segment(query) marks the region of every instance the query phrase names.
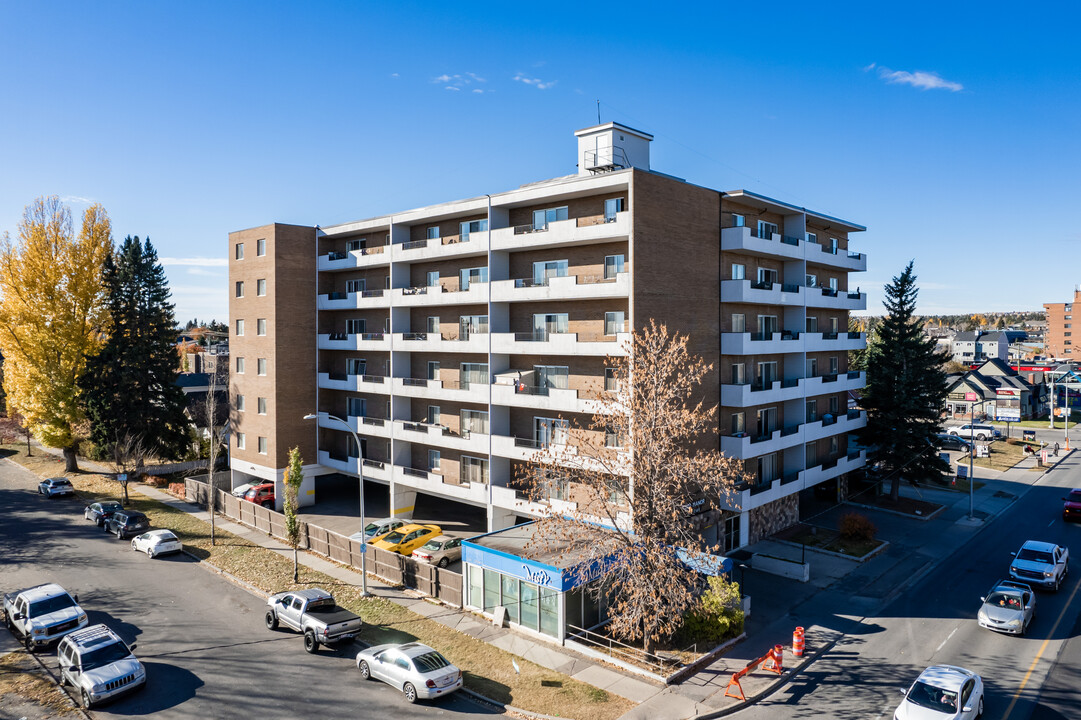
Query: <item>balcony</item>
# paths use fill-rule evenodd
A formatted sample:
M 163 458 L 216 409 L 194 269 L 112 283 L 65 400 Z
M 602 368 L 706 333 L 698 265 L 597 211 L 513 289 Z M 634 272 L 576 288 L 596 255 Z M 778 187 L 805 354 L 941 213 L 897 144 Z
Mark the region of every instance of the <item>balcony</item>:
M 339 333 L 319 334 L 317 344 L 318 349 L 335 350 L 366 351 L 390 351 L 390 335 L 383 333 L 372 333 L 352 334 L 343 332 Z
M 866 294 L 833 289 L 826 287 L 805 287 L 807 307 L 854 311 L 866 309 Z
M 806 378 L 800 381 L 807 397 L 829 393 L 836 393 L 865 388 L 865 377 L 862 371 L 852 371 L 847 373 L 833 374 L 825 374 L 814 377 Z
M 447 428 L 441 425 L 401 420 L 394 420 L 394 434 L 396 439 L 407 442 L 415 442 L 433 446 L 459 450 L 475 454 L 479 453 L 486 456 L 488 452 L 489 438 L 487 434 L 469 432 L 453 433 Z
M 801 379 L 778 380 L 764 385 L 758 382 L 741 384 L 724 384 L 721 388 L 721 404 L 726 406 L 745 407 L 770 404 L 803 397 L 804 391 Z
M 468 402 L 486 404 L 488 400 L 489 384 L 476 382 L 465 383 L 417 378 L 391 378 L 391 386 L 395 395 L 432 400 L 441 400 L 459 402 Z
M 801 471 L 790 473 L 767 484 L 757 484 L 743 488 L 733 499 L 732 505 L 733 509 L 748 510 L 762 506 L 791 495 L 864 466 L 866 462 L 865 451 L 855 451 L 838 458 Z
M 551 412 L 581 413 L 594 414 L 604 411 L 604 403 L 597 400 L 587 398 L 576 389 L 541 387 L 498 382 L 492 386 L 492 405 L 526 408 Z
M 621 332 L 614 335 L 589 335 L 576 333 L 526 332 L 524 333 L 497 333 L 493 335 L 492 353 L 499 354 L 562 355 L 593 356 L 620 356 L 625 354 L 624 348 L 631 336 L 627 333 Z
M 861 411 L 853 410 L 829 420 L 821 419 L 812 422 L 800 423 L 776 430 L 766 435 L 754 436 L 747 434 L 722 436 L 722 452 L 730 457 L 747 459 L 780 451 L 816 440 L 860 429 L 866 425 L 866 414 Z
M 513 510 L 521 514 L 537 517 L 547 514 L 550 508 L 548 503 L 531 502 L 523 492 L 507 487 L 493 485 L 491 489 L 492 504 L 498 507 Z
M 488 498 L 488 486 L 486 482 L 465 482 L 459 483 L 447 482 L 439 472 L 414 468 L 398 465 L 393 465 L 393 480 L 395 484 L 399 484 L 434 496 L 447 498 L 482 506 L 486 506 Z
M 488 253 L 489 231 L 478 231 L 464 235 L 455 235 L 396 244 L 392 245 L 391 257 L 396 262 L 409 262 L 433 260 L 458 257 L 483 256 Z
M 340 455 L 323 450 L 318 451 L 318 462 L 322 465 L 350 475 L 356 475 L 356 458 Z M 363 472 L 365 479 L 383 483 L 389 484 L 391 475 L 389 463 L 365 458 L 363 462 Z
M 375 308 L 387 308 L 391 304 L 387 291 L 380 289 L 357 292 L 335 292 L 317 295 L 317 310 L 345 310 Z
M 321 272 L 343 271 L 361 268 L 388 265 L 390 261 L 390 253 L 385 252 L 387 246 L 377 246 L 353 251 L 335 252 L 319 255 L 317 261 L 317 270 Z
M 858 410 L 850 410 L 830 419 L 823 418 L 813 422 L 805 423 L 803 433 L 805 442 L 809 442 L 848 432 L 853 432 L 867 425 L 866 413 Z
M 488 300 L 488 283 L 473 281 L 467 290 L 448 291 L 443 285 L 417 287 L 396 288 L 391 291 L 392 300 L 395 307 L 416 307 L 459 304 L 486 304 Z
M 865 333 L 853 332 L 835 332 L 811 333 L 803 333 L 804 343 L 804 351 L 809 352 L 838 352 L 863 349 L 867 346 Z
M 745 280 L 722 280 L 721 285 L 721 302 L 741 302 L 776 305 L 799 306 L 804 306 L 804 292 L 805 288 L 801 285 L 763 282 L 755 282 Z
M 464 338 L 448 334 L 443 334 L 419 332 L 420 333 L 394 333 L 394 351 L 415 352 L 456 353 L 488 353 L 489 335 L 485 333 L 471 333 Z
M 841 250 L 833 251 L 829 246 L 806 241 L 805 239 L 775 234 L 768 238 L 758 238 L 749 226 L 723 228 L 722 233 L 722 251 L 739 251 L 761 256 L 776 257 L 800 260 L 853 272 L 866 271 L 866 258 L 864 254 Z
M 343 418 L 351 430 L 359 435 L 375 437 L 390 438 L 392 433 L 392 425 L 390 421 L 378 418 L 355 416 L 348 416 Z M 331 430 L 343 431 L 341 424 L 324 416 L 320 416 L 318 421 L 319 427 Z
M 352 392 L 361 392 L 381 394 L 388 394 L 392 391 L 389 379 L 383 376 L 369 375 L 357 375 L 320 372 L 318 376 L 318 387 L 322 389 Z
M 610 279 L 602 276 L 577 276 L 551 277 L 545 282 L 539 283 L 530 278 L 496 281 L 492 283 L 492 302 L 530 302 L 550 300 L 605 299 L 630 297 L 630 273 L 623 272 Z
M 621 212 L 616 214 L 614 220 L 606 223 L 603 215 L 579 218 L 550 222 L 545 229 L 534 229 L 533 224 L 496 229 L 491 231 L 492 250 L 519 250 L 529 248 L 554 247 L 605 242 L 629 238 L 630 228 L 630 212 Z
M 865 254 L 841 249 L 834 250 L 826 244 L 804 243 L 806 247 L 805 257 L 808 262 L 832 267 L 854 272 L 862 272 L 867 270 L 867 259 Z
M 784 331 L 779 333 L 721 333 L 721 354 L 741 355 L 778 354 L 804 351 L 804 345 L 801 333 Z

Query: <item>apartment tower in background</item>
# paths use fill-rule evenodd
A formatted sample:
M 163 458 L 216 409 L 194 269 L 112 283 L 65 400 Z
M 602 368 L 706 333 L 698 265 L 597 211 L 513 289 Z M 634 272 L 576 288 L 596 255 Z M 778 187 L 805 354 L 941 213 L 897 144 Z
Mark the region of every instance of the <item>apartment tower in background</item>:
M 1044 304 L 1046 316 L 1046 327 L 1044 343 L 1046 357 L 1063 360 L 1075 360 L 1072 350 L 1076 347 L 1072 343 L 1072 318 L 1074 305 L 1081 307 L 1081 286 L 1074 289 L 1073 303 L 1048 303 Z

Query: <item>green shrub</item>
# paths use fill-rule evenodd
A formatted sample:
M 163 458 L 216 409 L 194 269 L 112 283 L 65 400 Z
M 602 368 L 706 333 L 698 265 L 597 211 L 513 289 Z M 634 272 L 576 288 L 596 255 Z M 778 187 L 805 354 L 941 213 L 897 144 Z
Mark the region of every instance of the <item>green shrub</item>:
M 839 529 L 842 537 L 849 540 L 862 541 L 873 541 L 878 530 L 870 519 L 863 515 L 855 512 L 851 512 L 844 515 L 841 519 Z
M 723 577 L 709 577 L 709 588 L 702 594 L 697 605 L 684 616 L 682 626 L 678 634 L 677 641 L 682 645 L 705 642 L 718 644 L 740 634 L 743 630 L 744 617 L 738 584 Z

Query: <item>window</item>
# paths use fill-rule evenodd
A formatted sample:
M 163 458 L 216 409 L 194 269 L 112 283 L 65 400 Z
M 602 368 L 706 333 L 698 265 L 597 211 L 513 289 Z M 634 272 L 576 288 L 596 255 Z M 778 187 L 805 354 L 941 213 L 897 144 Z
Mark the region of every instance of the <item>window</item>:
M 245 412 L 245 396 L 240 394 L 236 395 L 236 407 L 238 412 Z
M 426 275 L 426 285 L 429 287 L 438 287 L 440 284 L 439 280 L 440 276 L 438 271 L 428 271 Z
M 818 285 L 817 275 L 813 274 L 807 274 L 805 279 L 807 287 L 812 288 L 817 287 Z
M 737 333 L 742 333 L 746 332 L 746 319 L 745 314 L 732 314 L 732 332 Z
M 759 336 L 763 339 L 770 339 L 777 330 L 777 316 L 763 315 L 757 315 L 757 328 Z
M 235 247 L 235 259 L 240 260 L 244 259 L 244 243 L 237 243 Z
M 546 390 L 552 388 L 567 389 L 569 385 L 569 366 L 562 366 L 533 365 L 533 368 L 536 386 Z
M 440 406 L 430 405 L 427 408 L 426 420 L 429 425 L 440 425 Z
M 546 340 L 549 334 L 554 333 L 568 333 L 569 317 L 567 313 L 553 313 L 551 314 L 533 314 L 533 334 L 535 339 L 542 340 Z
M 809 469 L 815 467 L 819 464 L 817 458 L 817 442 L 810 442 L 805 444 L 805 467 Z
M 244 374 L 245 370 L 245 366 L 244 357 L 236 357 L 236 370 L 237 374 Z
M 604 211 L 605 222 L 615 222 L 617 213 L 625 211 L 624 198 L 611 198 L 605 200 Z
M 732 366 L 732 385 L 742 385 L 746 383 L 745 363 L 734 363 Z
M 461 340 L 466 340 L 473 334 L 488 334 L 488 315 L 467 315 L 459 317 L 459 336 Z
M 610 335 L 625 332 L 625 314 L 622 310 L 617 312 L 605 312 L 605 324 L 604 335 Z
M 347 416 L 352 417 L 366 417 L 366 399 L 358 397 L 347 397 Z
M 501 575 L 501 604 L 505 607 L 508 620 L 519 625 L 520 610 L 518 594 L 519 592 L 519 579 L 506 575 Z
M 534 417 L 534 428 L 533 439 L 536 447 L 546 448 L 552 445 L 566 445 L 568 430 L 568 421 L 564 419 L 554 418 Z
M 1064 327 L 1068 329 L 1071 328 L 1072 324 L 1070 323 L 1066 323 L 1065 322 Z
M 267 373 L 267 360 L 264 358 L 257 358 L 257 375 L 261 376 L 265 376 Z
M 839 437 L 835 435 L 830 438 L 830 450 L 831 456 L 836 456 L 839 451 Z
M 257 413 L 260 415 L 267 415 L 267 398 L 263 397 L 258 397 L 257 402 Z
M 619 434 L 614 428 L 606 427 L 605 430 L 605 447 L 612 448 L 619 448 L 624 446 L 622 442 Z
M 770 285 L 775 284 L 778 280 L 778 271 L 771 269 L 758 267 L 757 272 L 759 284 Z
M 346 240 L 346 252 L 360 251 L 366 248 L 367 240 L 365 239 L 359 239 L 355 240 Z
M 604 375 L 604 390 L 607 392 L 618 392 L 619 389 L 618 368 L 605 368 Z
M 817 421 L 817 400 L 811 399 L 806 401 L 806 422 L 811 423 Z
M 777 370 L 778 364 L 776 361 L 771 361 L 767 362 L 761 362 L 757 363 L 758 381 L 759 388 L 770 388 L 774 382 L 778 379 L 778 374 Z
M 462 429 L 467 433 L 489 434 L 489 413 L 486 411 L 462 409 L 461 414 L 461 419 Z
M 241 450 L 245 449 L 246 445 L 246 437 L 245 433 L 239 432 L 236 435 L 236 447 Z
M 834 291 L 838 291 L 838 279 L 835 277 L 831 277 L 828 281 L 829 288 Z
M 438 225 L 436 226 L 431 226 L 427 227 L 426 232 L 426 239 L 431 240 L 440 238 L 440 229 Z
M 832 355 L 829 359 L 829 373 L 834 375 L 838 373 L 839 364 L 838 357 Z
M 726 518 L 724 526 L 724 540 L 723 552 L 727 553 L 738 548 L 741 542 L 740 517 L 739 513 Z
M 817 233 L 808 232 L 804 235 L 807 242 L 817 244 L 818 240 L 817 239 Z
M 266 279 L 257 279 L 257 296 L 266 296 Z
M 811 333 L 818 333 L 818 318 L 813 316 L 808 316 L 806 319 L 806 332 Z
M 818 376 L 817 369 L 817 358 L 808 358 L 806 361 L 806 377 L 813 378 Z
M 732 264 L 731 269 L 731 279 L 736 280 L 741 280 L 745 279 L 745 265 L 741 264 Z
M 440 470 L 440 466 L 441 454 L 439 450 L 428 449 L 428 469 L 430 472 Z
M 258 318 L 257 321 L 257 336 L 265 336 L 266 334 L 267 323 L 265 318 Z
M 548 285 L 550 278 L 557 277 L 565 277 L 568 273 L 569 264 L 567 260 L 557 260 L 553 261 L 539 261 L 533 263 L 533 282 L 537 285 Z
M 460 363 L 460 385 L 462 389 L 466 389 L 473 384 L 488 384 L 489 380 L 488 367 L 487 363 Z
M 438 335 L 440 332 L 440 320 L 439 316 L 428 316 L 426 322 L 426 332 L 432 334 Z
M 745 412 L 734 412 L 731 417 L 731 430 L 733 435 L 741 435 L 745 433 Z
M 235 284 L 235 297 L 240 298 L 244 297 L 244 281 L 237 281 Z
M 238 336 L 244 336 L 244 319 L 237 319 L 235 325 L 235 334 Z
M 366 359 L 362 358 L 347 358 L 346 361 L 347 375 L 364 375 L 366 370 Z
M 488 230 L 488 220 L 486 219 L 470 221 L 460 223 L 460 229 L 461 241 L 468 241 L 469 235 L 472 232 L 483 232 Z
M 758 410 L 756 418 L 757 422 L 756 432 L 759 437 L 770 436 L 773 432 L 776 426 L 776 408 L 764 408 Z
M 622 254 L 605 256 L 604 267 L 604 279 L 615 279 L 618 273 L 625 272 L 625 256 Z
M 487 483 L 489 471 L 488 468 L 488 460 L 467 456 L 461 456 L 461 480 L 472 483 Z
M 771 240 L 773 235 L 778 233 L 778 227 L 776 224 L 758 220 L 758 230 L 757 237 L 764 239 Z
M 732 213 L 732 227 L 744 227 L 746 223 L 745 222 L 745 216 L 741 214 Z
M 550 223 L 568 219 L 568 206 L 563 206 L 559 207 L 533 211 L 533 229 L 536 231 L 547 230 Z
M 365 319 L 347 319 L 346 324 L 346 330 L 347 334 L 364 334 L 366 330 L 366 323 Z
M 440 363 L 437 361 L 428 361 L 427 366 L 427 379 L 438 381 L 440 369 Z
M 257 239 L 257 256 L 266 256 L 266 239 Z
M 265 455 L 268 453 L 268 441 L 266 437 L 260 436 L 257 441 L 258 445 L 258 453 Z
M 777 469 L 776 454 L 770 454 L 759 457 L 758 464 L 759 483 L 770 483 L 777 478 Z
M 352 279 L 346 281 L 346 293 L 363 293 L 366 288 L 366 280 L 362 278 L 360 279 Z
M 470 268 L 459 270 L 460 290 L 468 290 L 472 283 L 488 283 L 488 267 L 479 267 L 477 268 Z
M 829 399 L 829 413 L 835 417 L 836 417 L 838 413 L 839 403 L 837 396 L 831 396 Z
M 839 319 L 835 316 L 830 318 L 830 331 L 836 334 L 839 330 Z
M 831 254 L 836 254 L 838 249 L 838 242 L 837 238 L 830 237 L 829 242 L 829 248 L 828 252 L 833 253 Z

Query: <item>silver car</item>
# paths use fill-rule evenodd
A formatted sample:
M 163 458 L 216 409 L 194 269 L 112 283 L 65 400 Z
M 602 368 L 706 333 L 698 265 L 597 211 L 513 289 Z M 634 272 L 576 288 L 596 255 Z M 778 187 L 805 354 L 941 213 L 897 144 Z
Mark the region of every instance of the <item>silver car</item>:
M 981 627 L 1000 632 L 1018 635 L 1024 635 L 1033 620 L 1035 611 L 1035 595 L 1031 587 L 1025 584 L 1007 580 L 1003 580 L 996 583 L 981 600 L 983 604 L 978 612 L 978 623 Z
M 441 568 L 447 568 L 450 564 L 461 560 L 462 551 L 460 538 L 454 538 L 444 535 L 440 535 L 430 540 L 421 547 L 412 551 L 412 557 L 427 563 L 436 565 Z
M 359 531 L 351 535 L 350 539 L 360 542 L 369 542 L 374 539 L 379 538 L 407 524 L 407 521 L 395 518 L 384 518 L 369 522 L 365 527 L 363 531 Z
M 82 706 L 87 709 L 99 703 L 139 689 L 146 684 L 146 670 L 132 653 L 136 646 L 128 647 L 117 634 L 101 623 L 68 635 L 63 639 L 58 647 L 58 667 L 61 684 L 70 684 L 78 695 Z
M 49 497 L 53 497 L 63 495 L 70 495 L 74 494 L 74 489 L 70 480 L 65 477 L 53 477 L 41 481 L 38 486 L 38 492 Z
M 417 643 L 377 645 L 361 651 L 355 659 L 363 679 L 379 679 L 401 690 L 408 702 L 413 703 L 418 699 L 430 699 L 449 694 L 461 688 L 463 683 L 463 673 L 432 647 Z
M 173 532 L 167 529 L 158 529 L 141 534 L 132 539 L 132 549 L 138 552 L 145 552 L 151 559 L 163 554 L 183 551 L 181 542 Z

